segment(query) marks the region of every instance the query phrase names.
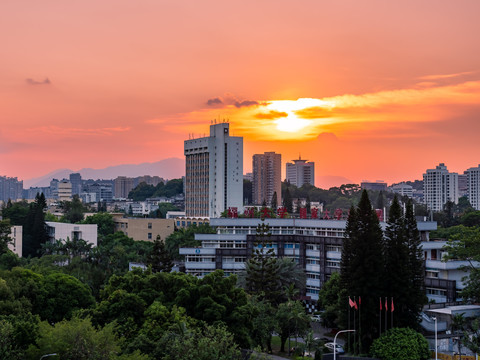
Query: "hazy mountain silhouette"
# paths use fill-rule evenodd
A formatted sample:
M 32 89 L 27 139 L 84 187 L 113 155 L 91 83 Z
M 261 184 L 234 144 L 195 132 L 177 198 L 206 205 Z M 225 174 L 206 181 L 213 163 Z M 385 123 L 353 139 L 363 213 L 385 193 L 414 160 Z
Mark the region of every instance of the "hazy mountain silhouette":
M 341 176 L 329 175 L 324 175 L 322 176 L 316 176 L 316 182 L 315 186 L 319 188 L 325 189 L 329 190 L 328 189 L 332 187 L 336 187 L 340 186 L 344 184 L 349 184 L 354 183 L 349 179 Z
M 136 177 L 146 175 L 163 177 L 165 179 L 170 179 L 179 178 L 185 175 L 185 160 L 178 158 L 169 158 L 160 161 L 151 163 L 131 164 L 118 165 L 100 169 L 85 168 L 78 170 L 62 169 L 56 170 L 40 177 L 24 180 L 24 188 L 48 186 L 50 182 L 53 178 L 59 179 L 68 178 L 71 173 L 80 173 L 83 179 L 113 179 L 119 176 Z

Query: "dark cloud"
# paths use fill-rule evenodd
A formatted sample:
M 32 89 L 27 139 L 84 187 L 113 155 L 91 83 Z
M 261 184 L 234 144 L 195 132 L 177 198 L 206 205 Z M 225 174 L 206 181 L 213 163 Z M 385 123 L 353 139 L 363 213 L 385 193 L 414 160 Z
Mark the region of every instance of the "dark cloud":
M 221 99 L 217 97 L 210 99 L 205 103 L 209 106 L 211 106 L 222 105 L 223 103 L 222 99 Z
M 235 101 L 234 106 L 235 104 L 235 107 L 239 108 L 243 107 L 247 107 L 259 105 L 260 104 L 256 101 L 249 100 L 245 100 L 240 102 L 239 101 Z
M 314 119 L 331 117 L 333 115 L 332 114 L 331 110 L 326 109 L 322 107 L 311 107 L 295 111 L 295 115 L 300 118 L 305 119 Z
M 37 81 L 30 78 L 27 78 L 26 80 L 27 84 L 32 85 L 47 85 L 51 84 L 50 80 L 48 78 L 44 78 L 46 79 L 42 81 Z
M 267 113 L 258 113 L 253 116 L 258 119 L 264 119 L 271 120 L 280 118 L 285 117 L 286 117 L 289 115 L 285 112 L 281 112 L 273 110 L 272 110 Z

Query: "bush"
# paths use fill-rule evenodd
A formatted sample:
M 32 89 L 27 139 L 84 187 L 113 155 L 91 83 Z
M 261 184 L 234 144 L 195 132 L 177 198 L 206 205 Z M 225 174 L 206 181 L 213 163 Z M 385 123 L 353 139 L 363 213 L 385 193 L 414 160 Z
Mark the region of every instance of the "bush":
M 394 328 L 389 330 L 373 342 L 370 351 L 372 356 L 384 360 L 428 360 L 430 357 L 429 346 L 427 340 L 420 334 L 409 328 Z

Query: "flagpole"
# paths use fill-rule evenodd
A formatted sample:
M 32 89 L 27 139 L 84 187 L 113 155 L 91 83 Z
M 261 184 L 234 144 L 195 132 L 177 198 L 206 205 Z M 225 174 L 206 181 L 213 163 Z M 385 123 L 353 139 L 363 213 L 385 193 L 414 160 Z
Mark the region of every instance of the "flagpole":
M 391 326 L 393 329 L 393 314 L 394 308 L 393 301 L 393 297 L 391 297 L 391 305 L 390 309 L 391 313 Z
M 350 312 L 351 308 L 350 301 L 350 296 L 348 296 L 348 329 L 350 329 Z M 352 346 L 351 342 L 350 333 L 348 335 L 348 348 L 351 352 L 351 346 Z
M 356 354 L 356 320 L 355 311 L 354 313 L 354 328 L 355 332 L 354 337 L 354 354 Z M 354 303 L 356 303 L 356 298 L 354 295 Z M 335 353 L 335 348 L 334 351 Z
M 385 297 L 385 313 L 386 311 L 385 320 L 385 332 L 387 331 L 387 327 L 388 311 L 388 306 L 387 301 L 388 301 L 387 299 L 389 298 Z
M 362 353 L 361 333 L 361 312 L 361 296 L 359 296 L 358 310 L 359 312 L 359 329 L 358 333 L 359 341 L 359 353 Z
M 380 296 L 379 301 L 379 306 L 380 304 L 379 309 L 379 336 L 381 336 L 381 331 L 382 333 L 381 326 L 382 328 L 381 324 L 382 320 L 381 318 L 382 316 L 381 317 L 382 309 L 382 300 Z

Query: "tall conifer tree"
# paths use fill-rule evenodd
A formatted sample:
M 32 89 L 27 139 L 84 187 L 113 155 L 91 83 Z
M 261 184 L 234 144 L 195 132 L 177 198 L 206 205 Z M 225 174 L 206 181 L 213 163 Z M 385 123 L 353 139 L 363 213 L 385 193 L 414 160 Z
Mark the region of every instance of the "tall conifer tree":
M 383 276 L 383 234 L 376 214 L 371 205 L 367 192 L 363 191 L 360 201 L 356 209 L 351 209 L 347 222 L 341 263 L 341 283 L 346 292 L 347 296 L 361 298 L 359 322 L 362 326 L 357 329 L 356 337 L 359 345 L 356 351 L 367 352 L 372 342 L 379 335 L 378 322 L 378 298 L 382 296 Z M 348 298 L 345 298 L 343 311 L 348 312 Z

